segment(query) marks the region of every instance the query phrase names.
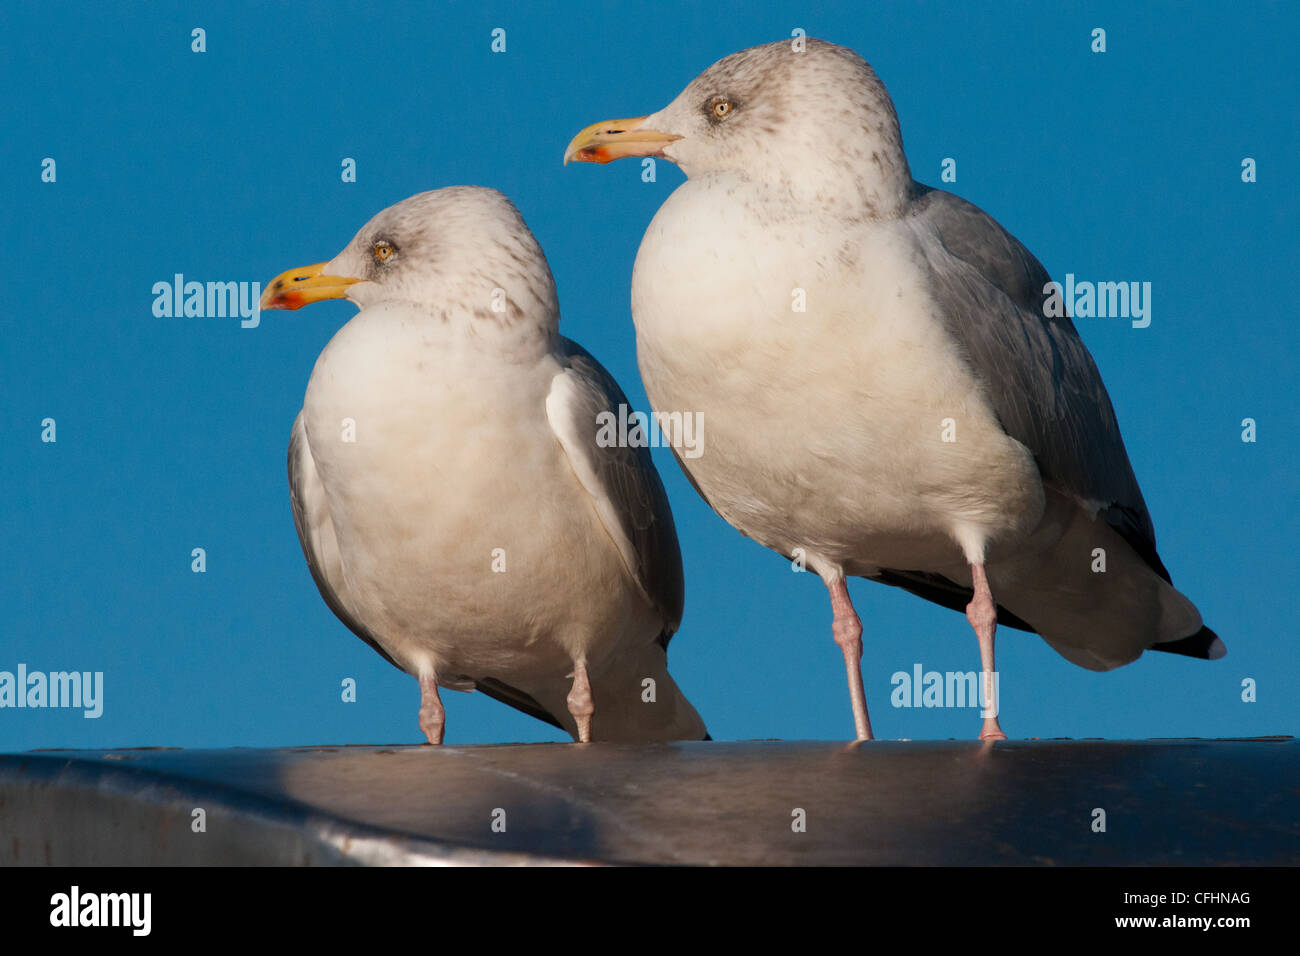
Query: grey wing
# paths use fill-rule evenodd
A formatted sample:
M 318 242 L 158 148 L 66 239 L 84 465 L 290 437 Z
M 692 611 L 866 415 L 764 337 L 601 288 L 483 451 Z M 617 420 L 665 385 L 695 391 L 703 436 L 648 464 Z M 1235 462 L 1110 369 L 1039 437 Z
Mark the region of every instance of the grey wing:
M 395 666 L 400 667 L 382 647 L 374 635 L 360 623 L 348 607 L 346 582 L 343 574 L 340 554 L 324 488 L 319 478 L 309 446 L 301 411 L 294 424 L 289 445 L 288 470 L 291 502 L 296 529 L 311 575 L 328 607 L 349 629 Z
M 363 626 L 348 606 L 348 592 L 327 499 L 312 458 L 301 411 L 294 423 L 289 446 L 288 469 L 291 502 L 296 529 L 311 575 L 328 607 L 347 627 L 396 668 L 403 669 L 383 648 L 373 633 Z M 562 728 L 561 723 L 528 694 L 493 678 L 475 679 L 465 678 L 484 694 L 540 720 Z
M 597 440 L 599 413 L 610 412 L 617 418 L 620 405 L 631 406 L 614 378 L 584 348 L 562 337 L 561 345 L 567 368 L 556 377 L 547 400 L 547 412 L 551 425 L 577 475 L 590 495 L 602 522 L 614 541 L 635 582 L 665 622 L 660 641 L 665 645 L 680 624 L 684 603 L 684 580 L 678 541 L 667 496 L 647 447 L 602 447 Z
M 1096 507 L 1103 516 L 1166 581 L 1170 578 L 1156 552 L 1154 529 L 1125 448 L 1114 411 L 1097 367 L 1067 314 L 1057 317 L 1046 315 L 1048 274 L 1035 257 L 987 213 L 965 200 L 941 190 L 925 187 L 914 203 L 912 223 L 921 230 L 931 272 L 931 287 L 951 336 L 961 345 L 1006 432 L 1034 453 L 1043 480 Z

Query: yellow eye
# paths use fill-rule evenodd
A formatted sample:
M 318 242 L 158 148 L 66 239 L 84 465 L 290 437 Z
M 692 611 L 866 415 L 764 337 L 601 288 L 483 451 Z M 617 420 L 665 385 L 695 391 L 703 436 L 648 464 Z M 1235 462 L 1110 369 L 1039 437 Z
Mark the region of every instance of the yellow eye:
M 718 100 L 713 103 L 712 108 L 712 113 L 714 117 L 720 120 L 725 118 L 730 115 L 734 107 L 730 101 L 722 100 Z
M 385 262 L 393 255 L 395 250 L 391 244 L 385 241 L 376 242 L 373 248 L 374 257 L 380 262 Z

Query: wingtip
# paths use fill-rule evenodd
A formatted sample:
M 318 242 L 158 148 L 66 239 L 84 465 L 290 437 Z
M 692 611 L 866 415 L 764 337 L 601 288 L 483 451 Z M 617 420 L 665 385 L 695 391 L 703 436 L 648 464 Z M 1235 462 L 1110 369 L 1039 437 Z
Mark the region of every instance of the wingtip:
M 1210 629 L 1203 626 L 1197 633 L 1181 639 L 1154 644 L 1152 649 L 1207 660 L 1217 660 L 1223 658 L 1227 652 L 1226 644 Z

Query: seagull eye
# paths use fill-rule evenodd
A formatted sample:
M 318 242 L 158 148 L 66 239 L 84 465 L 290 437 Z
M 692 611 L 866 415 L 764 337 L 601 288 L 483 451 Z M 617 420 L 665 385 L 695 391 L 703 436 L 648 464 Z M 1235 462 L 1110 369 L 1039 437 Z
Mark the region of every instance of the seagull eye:
M 392 257 L 395 251 L 393 246 L 389 243 L 385 241 L 379 241 L 374 244 L 373 250 L 373 254 L 376 260 L 380 262 L 385 262 Z
M 727 118 L 734 111 L 734 106 L 732 102 L 724 99 L 717 99 L 712 102 L 711 111 L 713 117 L 719 120 Z

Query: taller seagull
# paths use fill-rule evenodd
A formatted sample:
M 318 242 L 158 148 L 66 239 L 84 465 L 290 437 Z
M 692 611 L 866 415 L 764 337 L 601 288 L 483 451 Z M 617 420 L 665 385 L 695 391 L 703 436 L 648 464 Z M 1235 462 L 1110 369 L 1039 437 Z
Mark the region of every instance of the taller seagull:
M 421 694 L 420 726 L 430 743 L 442 743 L 445 718 L 438 687 L 480 691 L 584 740 L 653 741 L 706 738 L 703 722 L 667 672 L 666 647 L 682 616 L 684 591 L 680 553 L 666 496 L 646 449 L 599 444 L 597 417 L 627 403 L 616 382 L 590 354 L 558 333 L 559 311 L 554 281 L 541 249 L 514 206 L 499 192 L 473 186 L 420 193 L 377 214 L 332 261 L 285 272 L 268 284 L 261 307 L 293 309 L 324 299 L 348 298 L 362 310 L 333 337 L 317 360 L 290 441 L 288 467 L 294 518 L 312 576 L 331 611 L 387 660 L 418 678 Z
M 1066 659 L 1092 670 L 1114 669 L 1151 648 L 1205 658 L 1222 657 L 1225 648 L 1171 581 L 1156 552 L 1153 528 L 1097 368 L 1068 318 L 1048 304 L 1048 274 L 1024 246 L 975 205 L 912 180 L 892 99 L 867 62 L 846 47 L 811 39 L 770 43 L 725 57 L 698 76 L 669 106 L 649 116 L 594 124 L 574 137 L 564 159 L 602 163 L 626 156 L 661 156 L 679 165 L 689 178 L 658 210 L 639 248 L 631 288 L 640 370 L 654 409 L 702 412 L 711 438 L 704 455 L 680 463 L 713 509 L 744 534 L 787 556 L 801 555 L 830 589 L 834 638 L 843 650 L 858 738 L 871 738 L 860 667 L 862 626 L 846 591 L 845 575 L 866 576 L 965 612 L 978 638 L 985 689 L 992 690 L 996 623 L 1037 632 Z M 993 706 L 986 709 L 981 738 L 1004 738 Z

